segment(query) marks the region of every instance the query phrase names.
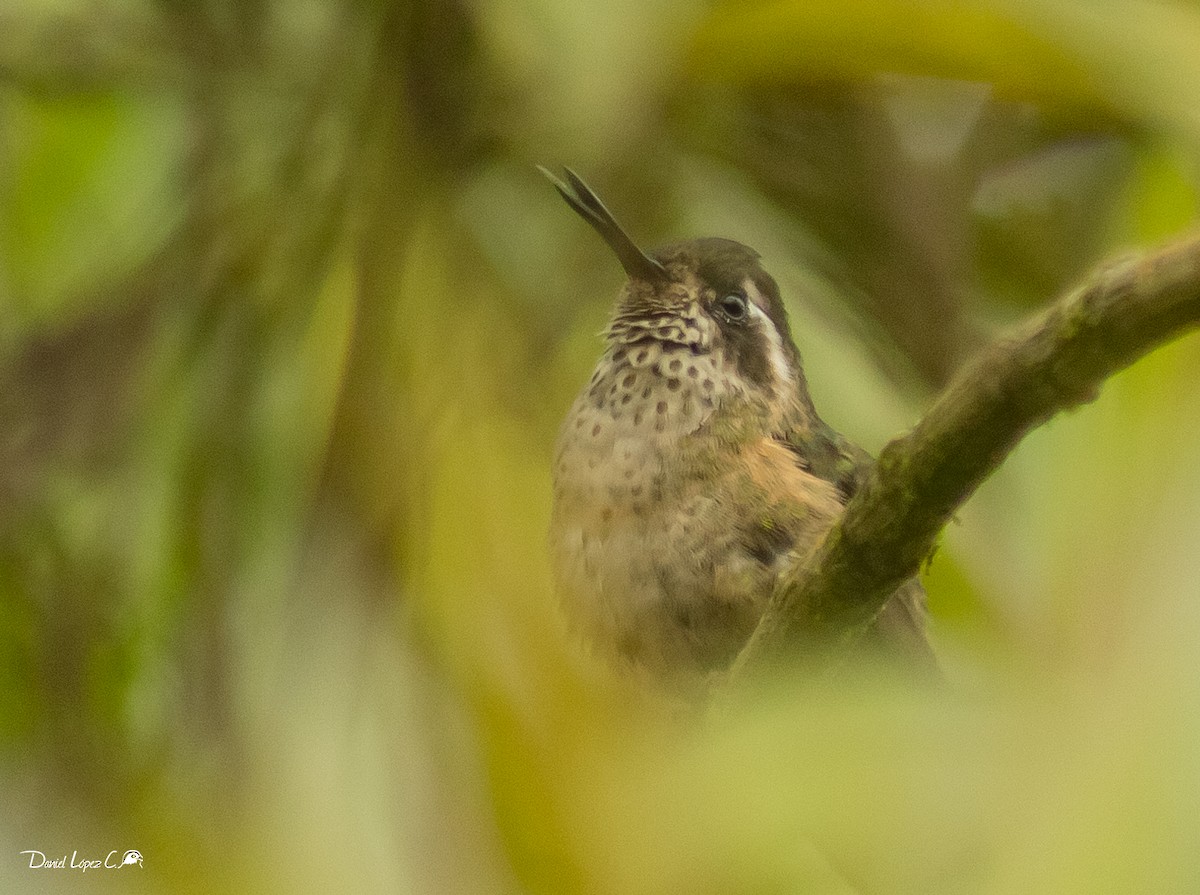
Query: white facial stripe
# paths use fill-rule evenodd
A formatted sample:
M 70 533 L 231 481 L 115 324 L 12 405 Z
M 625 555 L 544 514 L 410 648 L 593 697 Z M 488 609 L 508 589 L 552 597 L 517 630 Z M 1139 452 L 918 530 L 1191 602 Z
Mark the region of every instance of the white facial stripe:
M 792 371 L 783 348 L 782 341 L 774 323 L 762 308 L 768 303 L 751 278 L 747 278 L 741 285 L 749 301 L 751 315 L 757 319 L 767 338 L 768 356 L 777 386 L 791 381 Z

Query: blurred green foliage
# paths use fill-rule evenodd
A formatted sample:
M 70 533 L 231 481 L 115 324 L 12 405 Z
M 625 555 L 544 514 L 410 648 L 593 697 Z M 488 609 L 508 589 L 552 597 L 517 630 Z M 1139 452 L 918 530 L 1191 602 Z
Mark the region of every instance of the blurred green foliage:
M 912 693 L 868 673 L 819 691 L 781 678 L 704 722 L 679 718 L 593 664 L 561 629 L 543 550 L 554 429 L 600 349 L 596 337 L 621 276 L 611 257 L 533 170 L 566 162 L 592 180 L 630 230 L 648 243 L 701 234 L 725 234 L 758 247 L 784 287 L 816 400 L 831 422 L 873 450 L 909 423 L 970 352 L 1108 254 L 1194 226 L 1200 186 L 1200 10 L 1195 2 L 687 0 L 612 3 L 298 0 L 10 0 L 0 11 L 0 874 L 0 891 L 78 891 L 77 870 L 29 869 L 25 849 L 84 858 L 138 848 L 146 867 L 89 871 L 90 886 L 112 892 L 1184 892 L 1195 888 L 1200 788 L 1200 345 L 1194 337 L 1165 348 L 1115 379 L 1092 406 L 1040 429 L 962 511 L 927 572 L 935 636 L 951 682 L 943 693 Z

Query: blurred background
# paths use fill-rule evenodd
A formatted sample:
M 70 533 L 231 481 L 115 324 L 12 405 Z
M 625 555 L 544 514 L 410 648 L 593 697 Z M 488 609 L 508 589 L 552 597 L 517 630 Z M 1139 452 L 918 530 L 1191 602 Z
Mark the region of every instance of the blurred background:
M 962 361 L 1006 325 L 1033 313 L 1104 256 L 1180 234 L 1196 223 L 1200 182 L 1200 3 L 1131 1 L 611 0 L 5 0 L 0 22 L 0 892 L 998 893 L 1195 891 L 1200 858 L 1200 339 L 1182 338 L 1111 381 L 1094 404 L 1039 429 L 963 509 L 925 574 L 947 688 L 919 693 L 864 673 L 816 692 L 786 677 L 741 695 L 707 722 L 673 718 L 594 665 L 564 634 L 547 574 L 548 468 L 557 424 L 600 352 L 599 332 L 623 276 L 607 249 L 534 170 L 535 163 L 578 169 L 643 245 L 720 234 L 754 245 L 783 287 L 816 402 L 831 423 L 873 451 L 913 422 Z M 28 850 L 83 861 L 134 848 L 145 865 L 112 870 L 30 869 Z

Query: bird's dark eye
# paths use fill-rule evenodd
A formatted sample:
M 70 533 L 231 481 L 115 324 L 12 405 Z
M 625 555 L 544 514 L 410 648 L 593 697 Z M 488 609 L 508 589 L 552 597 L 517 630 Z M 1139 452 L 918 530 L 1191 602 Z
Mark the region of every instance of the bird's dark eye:
M 730 293 L 719 300 L 718 305 L 725 316 L 732 321 L 742 321 L 748 316 L 748 306 L 746 297 L 738 293 Z

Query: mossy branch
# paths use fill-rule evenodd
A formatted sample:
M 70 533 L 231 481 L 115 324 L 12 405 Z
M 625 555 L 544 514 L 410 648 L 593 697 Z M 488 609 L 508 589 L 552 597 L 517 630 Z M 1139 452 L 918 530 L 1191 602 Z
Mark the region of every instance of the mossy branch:
M 1038 317 L 1000 339 L 966 365 L 913 430 L 887 444 L 859 490 L 821 544 L 781 580 L 755 632 L 734 665 L 733 678 L 762 666 L 806 656 L 819 664 L 837 662 L 868 627 L 895 589 L 915 574 L 934 548 L 936 539 L 956 510 L 1030 431 L 1059 412 L 1093 400 L 1105 379 L 1174 337 L 1200 325 L 1200 236 L 1200 232 L 1153 252 L 1106 263 Z

